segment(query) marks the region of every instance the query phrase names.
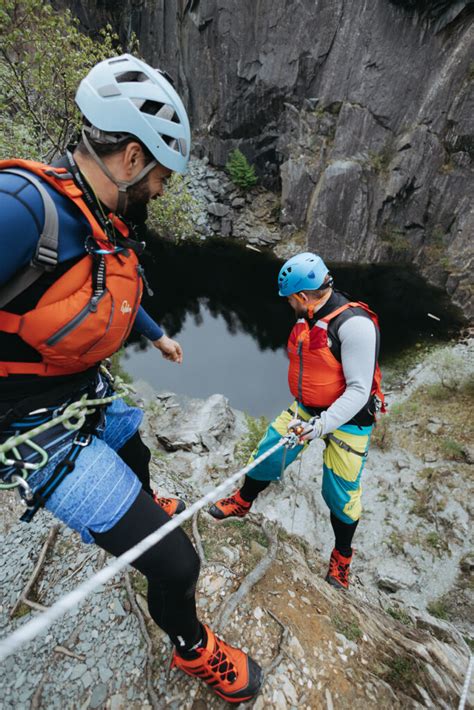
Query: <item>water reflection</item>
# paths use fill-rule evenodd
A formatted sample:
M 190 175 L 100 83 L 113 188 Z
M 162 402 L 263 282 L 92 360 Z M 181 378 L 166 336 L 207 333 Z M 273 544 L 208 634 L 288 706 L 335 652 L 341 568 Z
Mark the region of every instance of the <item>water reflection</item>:
M 216 241 L 199 244 L 187 243 L 177 246 L 168 242 L 157 241 L 152 244 L 152 252 L 145 256 L 144 263 L 148 279 L 155 293 L 154 298 L 145 297 L 143 303 L 148 312 L 172 335 L 179 333 L 188 313 L 199 323 L 201 302 L 213 317 L 221 316 L 227 325 L 229 333 L 246 332 L 256 340 L 261 349 L 281 347 L 285 340 L 283 335 L 293 321 L 285 302 L 275 294 L 275 268 L 278 272 L 278 262 L 272 255 L 262 254 L 231 244 Z

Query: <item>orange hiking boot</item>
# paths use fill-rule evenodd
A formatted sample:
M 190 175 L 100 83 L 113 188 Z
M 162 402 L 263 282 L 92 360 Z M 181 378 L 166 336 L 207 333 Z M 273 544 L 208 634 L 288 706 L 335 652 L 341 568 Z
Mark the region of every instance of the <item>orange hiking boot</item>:
M 185 510 L 186 506 L 184 501 L 179 498 L 173 498 L 161 497 L 154 493 L 153 498 L 154 502 L 158 505 L 171 517 L 176 514 L 180 513 Z
M 175 650 L 172 661 L 172 667 L 177 667 L 189 675 L 199 678 L 209 685 L 214 692 L 229 703 L 238 703 L 250 700 L 259 692 L 263 681 L 263 672 L 259 665 L 244 652 L 226 643 L 216 636 L 207 626 L 203 625 L 207 638 L 205 644 L 193 651 L 198 656 L 190 660 L 182 658 Z
M 221 499 L 211 506 L 208 512 L 216 519 L 224 519 L 230 517 L 244 517 L 250 510 L 252 504 L 241 497 L 239 489 L 230 496 L 230 497 Z
M 347 590 L 349 587 L 349 570 L 352 559 L 352 555 L 349 557 L 344 557 L 335 547 L 331 554 L 328 573 L 324 579 L 335 588 Z

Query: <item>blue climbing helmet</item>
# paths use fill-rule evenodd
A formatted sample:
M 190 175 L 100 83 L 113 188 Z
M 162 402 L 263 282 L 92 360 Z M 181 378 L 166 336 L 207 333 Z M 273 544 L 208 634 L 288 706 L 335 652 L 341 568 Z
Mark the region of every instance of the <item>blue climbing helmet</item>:
M 168 75 L 128 53 L 102 61 L 95 65 L 79 85 L 75 99 L 80 110 L 91 126 L 83 128 L 91 138 L 99 142 L 118 143 L 131 135 L 137 138 L 150 152 L 155 160 L 170 170 L 185 174 L 189 160 L 191 136 L 189 121 L 185 108 Z
M 287 260 L 282 267 L 279 273 L 278 279 L 279 291 L 279 296 L 286 297 L 304 290 L 318 290 L 322 285 L 325 278 L 329 271 L 322 259 L 318 255 L 308 252 L 304 252 L 296 255 Z

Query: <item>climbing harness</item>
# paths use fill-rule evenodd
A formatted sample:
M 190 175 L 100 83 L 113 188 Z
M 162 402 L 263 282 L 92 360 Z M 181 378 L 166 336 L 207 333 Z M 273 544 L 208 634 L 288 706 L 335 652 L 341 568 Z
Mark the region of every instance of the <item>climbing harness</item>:
M 332 433 L 328 433 L 322 437 L 323 441 L 330 440 L 346 452 L 360 456 L 361 458 L 366 459 L 368 455 L 368 451 L 360 451 L 355 449 L 341 439 L 337 437 Z M 294 438 L 292 438 L 289 448 L 301 444 L 300 437 L 304 433 L 305 425 L 313 421 L 305 422 L 300 419 L 300 423 L 292 426 L 290 430 Z M 295 438 L 297 443 L 293 443 Z
M 99 398 L 89 398 L 86 392 L 79 400 L 69 403 L 64 409 L 54 410 L 51 417 L 36 426 L 21 433 L 17 432 L 0 445 L 0 466 L 13 471 L 0 474 L 0 491 L 17 487 L 22 502 L 27 508 L 21 520 L 29 523 L 39 508 L 43 506 L 62 481 L 74 468 L 75 462 L 84 447 L 88 445 L 98 424 L 98 409 L 108 405 L 114 401 L 131 393 L 132 387 L 124 382 L 120 377 L 113 377 L 105 365 L 101 365 L 100 369 L 106 384 L 106 392 L 115 390 L 114 394 Z M 49 455 L 45 449 L 36 442 L 34 438 L 61 424 L 68 431 L 77 432 L 72 446 L 48 479 L 37 491 L 33 492 L 27 480 L 30 474 L 46 466 L 49 460 Z M 27 461 L 21 455 L 18 448 L 24 444 L 40 457 L 38 461 Z M 30 413 L 30 416 L 47 413 L 48 409 L 40 409 Z
M 338 446 L 345 451 L 359 456 L 364 459 L 366 459 L 368 455 L 368 451 L 361 452 L 353 448 L 348 444 L 333 434 L 329 433 L 322 438 L 325 440 L 327 439 L 334 442 Z
M 176 516 L 111 562 L 72 591 L 61 598 L 46 610 L 19 628 L 9 636 L 0 641 L 0 662 L 12 654 L 25 643 L 31 640 L 50 626 L 56 620 L 72 609 L 77 609 L 78 604 L 82 602 L 87 596 L 116 575 L 120 571 L 139 557 L 187 520 L 191 519 L 199 510 L 214 502 L 241 478 L 283 446 L 287 446 L 290 436 L 284 436 L 271 448 L 244 468 L 239 470 L 184 511 Z

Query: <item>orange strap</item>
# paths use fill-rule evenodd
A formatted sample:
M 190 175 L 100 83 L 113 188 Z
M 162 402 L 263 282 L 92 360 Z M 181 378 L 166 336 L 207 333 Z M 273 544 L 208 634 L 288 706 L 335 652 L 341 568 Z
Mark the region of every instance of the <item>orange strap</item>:
M 10 362 L 3 361 L 5 362 L 0 362 L 0 377 L 6 377 L 12 374 L 29 374 L 46 375 L 50 376 L 71 374 L 70 369 L 45 364 L 41 362 L 32 363 Z
M 326 316 L 320 319 L 322 321 L 328 323 L 338 315 L 344 311 L 351 307 L 359 306 L 359 303 L 355 302 L 349 302 L 344 304 Z
M 297 343 L 303 342 L 309 339 L 310 333 L 310 329 L 308 324 L 306 320 L 304 322 L 304 328 L 299 334 L 297 337 Z
M 20 328 L 22 317 L 21 315 L 16 314 L 5 311 L 0 311 L 0 331 L 1 331 L 13 334 L 17 334 Z

